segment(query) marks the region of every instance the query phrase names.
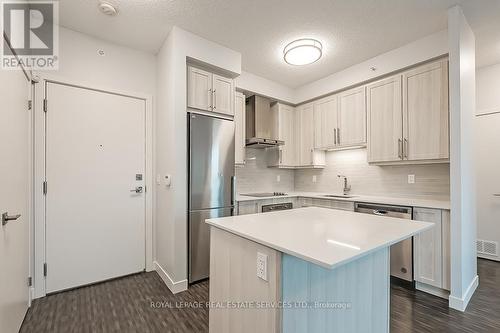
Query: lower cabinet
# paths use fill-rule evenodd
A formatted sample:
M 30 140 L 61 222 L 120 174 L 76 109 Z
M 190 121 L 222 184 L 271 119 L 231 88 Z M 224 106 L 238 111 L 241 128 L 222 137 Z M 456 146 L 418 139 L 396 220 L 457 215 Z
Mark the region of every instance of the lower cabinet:
M 449 212 L 437 209 L 418 208 L 414 208 L 413 215 L 413 220 L 434 223 L 435 227 L 414 237 L 414 277 L 417 284 L 417 289 L 422 289 L 433 292 L 427 287 L 432 287 L 440 289 L 449 290 L 450 286 L 449 233 Z

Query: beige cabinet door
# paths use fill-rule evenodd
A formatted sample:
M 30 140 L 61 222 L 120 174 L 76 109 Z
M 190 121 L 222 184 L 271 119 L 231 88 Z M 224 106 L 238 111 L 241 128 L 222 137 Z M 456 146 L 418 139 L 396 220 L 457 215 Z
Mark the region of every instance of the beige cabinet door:
M 240 165 L 245 164 L 245 97 L 242 93 L 236 92 L 235 93 L 234 121 L 235 125 L 235 164 Z
M 397 75 L 374 83 L 367 86 L 368 135 L 368 162 L 389 162 L 402 160 L 402 130 L 401 75 Z
M 448 92 L 448 69 L 447 60 L 441 61 L 422 66 L 407 72 L 403 73 L 403 101 L 404 133 L 404 159 L 412 161 L 422 160 L 445 159 L 449 159 L 449 129 Z
M 208 111 L 212 111 L 212 100 L 213 96 L 212 89 L 212 73 L 196 68 L 197 67 L 188 66 L 188 71 L 187 106 L 190 108 L 198 109 Z
M 430 285 L 441 289 L 443 285 L 442 272 L 443 274 L 442 257 L 442 227 L 441 210 L 420 208 L 415 208 L 413 212 L 413 220 L 435 223 L 435 227 L 414 237 L 414 277 L 416 281 Z
M 228 115 L 234 115 L 234 88 L 233 79 L 228 78 L 214 74 L 213 75 L 213 99 L 212 106 L 214 112 L 220 113 Z
M 337 132 L 339 127 L 338 122 L 338 100 L 337 95 L 332 95 L 314 102 L 314 128 L 315 132 L 314 139 L 314 147 L 317 149 L 325 149 L 334 148 L 338 143 L 338 134 Z
M 279 147 L 279 165 L 286 167 L 292 167 L 296 165 L 296 152 L 297 150 L 295 130 L 295 108 L 287 105 L 280 104 L 278 107 L 278 138 L 286 143 Z
M 301 106 L 297 108 L 297 121 L 296 125 L 297 129 L 298 147 L 299 147 L 298 154 L 298 166 L 308 166 L 313 165 L 314 141 L 314 121 L 313 104 L 309 103 Z
M 339 105 L 338 120 L 339 124 L 338 129 L 337 145 L 344 147 L 362 145 L 366 145 L 366 100 L 365 87 L 363 87 L 352 89 L 339 94 Z

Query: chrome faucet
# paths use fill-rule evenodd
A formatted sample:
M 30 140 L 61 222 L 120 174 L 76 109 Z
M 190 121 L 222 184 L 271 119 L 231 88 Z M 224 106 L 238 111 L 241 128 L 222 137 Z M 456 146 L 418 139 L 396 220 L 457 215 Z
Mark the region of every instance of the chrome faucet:
M 344 180 L 344 184 L 343 193 L 344 195 L 348 195 L 351 189 L 351 187 L 352 186 L 348 185 L 348 180 L 346 176 L 342 175 L 338 175 L 339 178 L 343 178 Z

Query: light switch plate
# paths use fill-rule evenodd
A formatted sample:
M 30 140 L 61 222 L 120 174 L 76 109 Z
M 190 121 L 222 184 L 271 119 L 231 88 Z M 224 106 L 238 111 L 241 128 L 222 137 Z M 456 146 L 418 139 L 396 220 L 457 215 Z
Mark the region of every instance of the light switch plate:
M 265 281 L 268 281 L 267 273 L 267 269 L 268 257 L 267 255 L 259 252 L 257 252 L 257 277 L 260 278 Z
M 312 177 L 312 182 L 315 183 L 317 182 L 317 177 L 318 176 L 314 175 Z
M 415 182 L 415 175 L 411 174 L 412 175 L 408 175 L 408 184 L 414 184 Z
M 276 181 L 279 182 L 280 182 L 280 175 L 277 175 L 276 177 Z

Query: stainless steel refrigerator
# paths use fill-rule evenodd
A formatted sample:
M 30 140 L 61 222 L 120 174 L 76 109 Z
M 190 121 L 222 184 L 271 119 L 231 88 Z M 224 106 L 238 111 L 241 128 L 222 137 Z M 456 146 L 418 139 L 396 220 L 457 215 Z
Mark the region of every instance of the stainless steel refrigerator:
M 188 206 L 189 260 L 189 284 L 209 277 L 210 249 L 210 240 L 209 227 L 204 221 L 209 218 L 230 216 L 233 214 L 235 194 L 234 159 L 234 121 L 191 113 L 188 113 L 188 154 L 189 176 L 188 192 L 189 197 Z

